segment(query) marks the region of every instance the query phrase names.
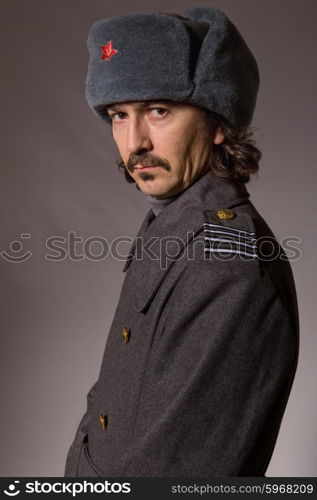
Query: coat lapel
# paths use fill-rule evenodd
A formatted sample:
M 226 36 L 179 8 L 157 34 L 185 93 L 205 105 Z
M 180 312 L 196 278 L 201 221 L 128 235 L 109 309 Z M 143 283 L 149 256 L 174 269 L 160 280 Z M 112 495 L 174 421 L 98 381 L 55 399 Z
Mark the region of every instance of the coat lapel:
M 130 248 L 130 251 L 125 261 L 122 271 L 126 272 L 133 258 L 138 238 L 143 238 L 144 235 L 148 227 L 151 223 L 154 218 L 155 218 L 155 214 L 153 212 L 151 208 L 147 213 L 145 218 L 134 241 L 133 240 L 132 244 Z

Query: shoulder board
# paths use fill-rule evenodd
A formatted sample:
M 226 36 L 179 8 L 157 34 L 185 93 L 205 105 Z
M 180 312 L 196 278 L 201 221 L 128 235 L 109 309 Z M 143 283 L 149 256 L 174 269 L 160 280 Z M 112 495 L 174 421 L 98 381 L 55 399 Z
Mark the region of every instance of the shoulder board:
M 245 258 L 254 259 L 258 258 L 256 239 L 256 233 L 248 231 L 218 224 L 204 222 L 204 242 L 205 240 L 204 251 L 207 259 L 211 255 L 217 255 L 219 260 L 228 260 L 232 257 L 236 256 L 240 256 Z

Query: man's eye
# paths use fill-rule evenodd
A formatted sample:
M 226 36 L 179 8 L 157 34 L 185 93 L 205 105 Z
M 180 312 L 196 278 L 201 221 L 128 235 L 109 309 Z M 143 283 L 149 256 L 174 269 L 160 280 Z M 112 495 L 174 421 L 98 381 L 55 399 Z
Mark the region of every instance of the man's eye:
M 118 112 L 110 114 L 110 118 L 114 121 L 119 121 L 125 118 L 126 114 L 123 112 Z
M 153 116 L 161 116 L 159 117 L 166 115 L 168 111 L 167 110 L 166 108 L 151 108 L 151 113 L 155 115 Z

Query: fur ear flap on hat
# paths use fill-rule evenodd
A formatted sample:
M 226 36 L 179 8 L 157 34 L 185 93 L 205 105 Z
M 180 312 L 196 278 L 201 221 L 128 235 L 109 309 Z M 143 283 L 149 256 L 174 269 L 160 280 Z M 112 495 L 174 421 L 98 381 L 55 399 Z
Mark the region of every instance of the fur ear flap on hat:
M 259 86 L 259 76 L 257 64 L 255 59 L 238 30 L 224 14 L 214 7 L 196 7 L 185 10 L 184 15 L 192 21 L 208 23 L 209 27 L 202 44 L 196 65 L 194 80 L 195 90 L 192 96 L 192 101 L 196 104 L 206 108 L 222 116 L 229 122 L 239 128 L 247 127 L 251 121 L 255 106 L 257 93 Z

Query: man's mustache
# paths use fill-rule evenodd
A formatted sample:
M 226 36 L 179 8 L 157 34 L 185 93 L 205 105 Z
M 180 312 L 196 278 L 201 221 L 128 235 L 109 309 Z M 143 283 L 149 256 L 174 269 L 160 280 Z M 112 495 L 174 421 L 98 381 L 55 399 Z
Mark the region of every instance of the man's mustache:
M 144 154 L 137 155 L 135 154 L 131 154 L 128 160 L 126 165 L 127 169 L 131 172 L 133 171 L 135 166 L 137 165 L 144 166 L 160 166 L 164 168 L 168 171 L 170 171 L 171 167 L 168 161 L 161 158 L 157 156 L 152 155 L 148 153 L 144 153 Z

